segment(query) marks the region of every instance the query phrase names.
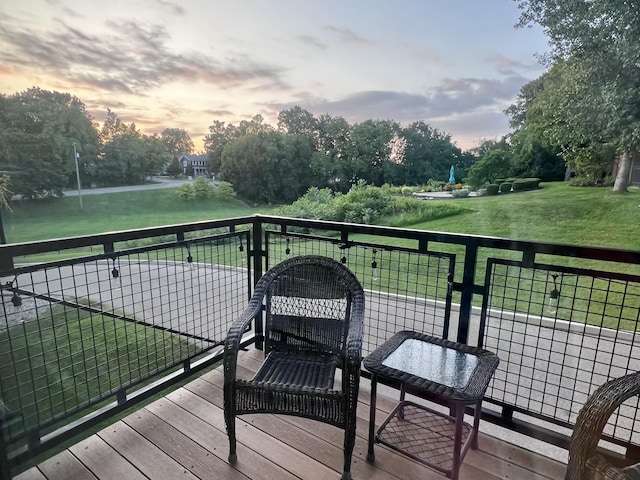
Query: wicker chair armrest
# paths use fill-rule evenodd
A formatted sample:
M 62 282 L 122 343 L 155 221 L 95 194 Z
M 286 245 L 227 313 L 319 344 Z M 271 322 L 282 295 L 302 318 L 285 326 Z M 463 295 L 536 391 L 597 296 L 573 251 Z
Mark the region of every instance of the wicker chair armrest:
M 640 394 L 640 371 L 607 382 L 598 388 L 587 400 L 576 420 L 569 449 L 569 459 L 566 480 L 582 480 L 593 477 L 587 476 L 587 461 L 596 455 L 596 449 L 604 428 L 613 412 L 627 399 Z M 606 478 L 617 478 L 615 477 L 602 477 Z
M 223 366 L 225 377 L 225 384 L 235 381 L 237 357 L 242 337 L 251 321 L 259 315 L 262 311 L 263 299 L 266 293 L 267 288 L 272 279 L 271 277 L 263 277 L 256 285 L 252 296 L 247 306 L 238 318 L 234 320 L 229 329 L 225 340 L 224 347 Z
M 350 369 L 361 369 L 362 345 L 364 322 L 364 299 L 353 307 L 352 316 L 347 334 L 345 349 L 345 368 Z

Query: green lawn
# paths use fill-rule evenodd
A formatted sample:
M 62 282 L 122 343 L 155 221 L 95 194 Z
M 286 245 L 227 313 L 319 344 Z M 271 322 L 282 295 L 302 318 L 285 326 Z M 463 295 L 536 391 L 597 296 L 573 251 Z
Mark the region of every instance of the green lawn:
M 270 208 L 248 208 L 238 201 L 220 202 L 212 199 L 188 202 L 180 199 L 175 195 L 175 188 L 106 194 L 84 195 L 82 210 L 77 197 L 67 197 L 34 201 L 13 202 L 11 212 L 2 211 L 5 233 L 8 242 L 12 243 L 84 235 L 89 234 L 215 219 L 243 216 L 258 212 L 269 212 Z
M 28 321 L 0 333 L 0 375 L 2 379 L 3 401 L 10 411 L 20 412 L 21 422 L 15 427 L 17 431 L 27 430 L 65 414 L 73 413 L 77 407 L 94 403 L 124 386 L 138 382 L 159 371 L 176 364 L 196 351 L 196 347 L 178 336 L 146 326 L 58 306 L 53 306 L 47 314 L 41 313 L 37 321 Z
M 449 200 L 432 200 L 460 203 L 469 208 L 467 213 L 412 226 L 413 228 L 491 236 L 522 240 L 640 250 L 640 189 L 634 187 L 626 194 L 613 194 L 610 187 L 596 188 L 581 188 L 571 187 L 564 183 L 548 183 L 538 190 L 497 196 Z
M 434 202 L 444 202 L 463 206 L 469 210 L 458 215 L 409 226 L 413 228 L 546 242 L 640 250 L 638 219 L 640 215 L 640 189 L 632 188 L 628 194 L 613 194 L 610 188 L 575 188 L 563 183 L 546 183 L 540 190 L 488 197 L 445 200 L 424 200 Z M 243 216 L 259 212 L 269 214 L 275 209 L 270 206 L 250 208 L 236 201 L 222 203 L 215 200 L 189 202 L 177 199 L 174 189 L 154 190 L 84 196 L 82 210 L 76 197 L 28 202 L 14 202 L 12 212 L 2 211 L 5 232 L 8 242 L 19 242 L 189 222 Z

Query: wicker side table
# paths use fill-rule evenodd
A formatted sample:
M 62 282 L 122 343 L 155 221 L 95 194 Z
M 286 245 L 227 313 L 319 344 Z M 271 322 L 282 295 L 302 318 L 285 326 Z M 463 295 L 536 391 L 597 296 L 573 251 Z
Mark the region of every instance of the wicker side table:
M 457 480 L 461 463 L 469 447 L 477 448 L 481 403 L 488 384 L 500 361 L 495 354 L 486 350 L 410 331 L 402 331 L 394 335 L 364 360 L 364 367 L 372 373 L 369 442 L 367 461 L 375 462 L 374 443 L 381 443 L 431 467 L 445 474 L 453 480 Z M 400 402 L 375 432 L 376 395 L 378 378 L 399 382 L 401 386 Z M 423 398 L 432 399 L 449 405 L 453 415 L 446 415 L 416 403 L 404 400 L 406 391 Z M 475 412 L 473 426 L 464 423 L 464 413 L 465 405 L 475 404 Z

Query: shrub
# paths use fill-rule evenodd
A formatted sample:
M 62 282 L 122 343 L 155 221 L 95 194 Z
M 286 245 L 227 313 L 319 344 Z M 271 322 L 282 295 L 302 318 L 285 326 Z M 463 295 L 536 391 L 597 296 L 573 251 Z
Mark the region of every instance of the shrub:
M 525 179 L 518 179 L 513 182 L 512 186 L 514 192 L 528 190 L 535 189 L 539 188 L 540 178 L 527 178 Z
M 195 192 L 193 187 L 190 183 L 185 183 L 176 189 L 176 195 L 181 199 L 185 200 L 190 201 L 195 199 Z
M 210 181 L 204 177 L 197 177 L 193 183 L 186 183 L 177 188 L 176 195 L 180 198 L 188 201 L 208 199 L 213 197 L 215 193 L 214 188 Z
M 508 182 L 504 182 L 499 185 L 499 192 L 502 193 L 511 193 L 512 183 Z
M 214 188 L 211 182 L 208 178 L 204 177 L 198 177 L 194 180 L 193 185 L 195 199 L 208 199 L 214 197 Z
M 357 223 L 371 223 L 381 216 L 386 215 L 391 208 L 392 204 L 392 197 L 376 187 L 367 184 L 362 180 L 352 186 L 348 193 L 335 197 L 335 203 L 338 221 L 343 221 Z
M 229 201 L 236 197 L 236 193 L 231 183 L 225 181 L 221 181 L 218 185 L 215 191 L 215 198 L 221 201 Z
M 493 183 L 494 183 L 498 185 L 500 185 L 506 181 L 504 178 L 500 178 L 496 179 Z
M 279 215 L 297 218 L 301 218 L 319 220 L 336 220 L 336 211 L 334 203 L 334 196 L 332 192 L 329 188 L 319 189 L 316 187 L 311 187 L 306 193 L 292 204 L 283 206 L 276 210 Z
M 432 179 L 427 180 L 427 187 L 431 188 L 430 189 L 425 191 L 439 191 L 443 190 L 444 187 L 446 182 Z
M 486 187 L 486 191 L 487 195 L 497 195 L 499 192 L 499 185 L 497 184 L 490 184 Z

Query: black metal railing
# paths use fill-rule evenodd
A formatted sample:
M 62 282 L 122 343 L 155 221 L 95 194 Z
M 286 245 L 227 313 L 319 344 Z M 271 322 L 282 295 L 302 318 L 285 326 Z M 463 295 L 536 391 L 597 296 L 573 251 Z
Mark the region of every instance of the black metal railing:
M 3 465 L 15 467 L 66 438 L 219 360 L 221 345 L 229 325 L 245 305 L 254 283 L 265 269 L 292 255 L 321 254 L 342 261 L 358 275 L 368 293 L 364 353 L 369 353 L 398 330 L 409 329 L 494 350 L 501 358 L 500 366 L 487 392 L 485 419 L 565 447 L 579 409 L 591 392 L 604 381 L 640 369 L 635 339 L 640 313 L 640 252 L 517 241 L 504 239 L 255 215 L 247 217 L 38 242 L 0 246 L 0 269 L 4 322 L 0 322 L 0 387 Z M 622 410 L 605 431 L 610 442 L 632 449 L 640 444 L 634 417 Z M 246 342 L 261 346 L 259 332 L 249 332 Z

